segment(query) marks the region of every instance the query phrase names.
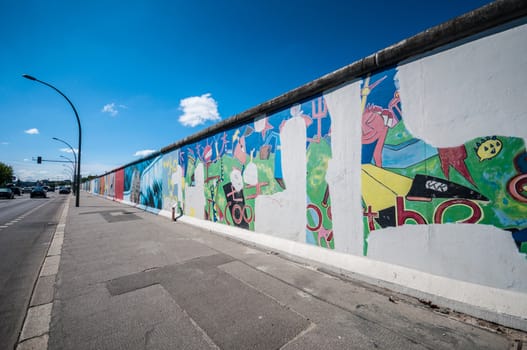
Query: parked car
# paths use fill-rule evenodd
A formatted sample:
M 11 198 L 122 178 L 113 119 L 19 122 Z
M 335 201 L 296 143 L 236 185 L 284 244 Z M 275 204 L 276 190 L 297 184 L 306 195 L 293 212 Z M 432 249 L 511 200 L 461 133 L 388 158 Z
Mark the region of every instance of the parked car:
M 30 194 L 30 198 L 34 198 L 38 197 L 45 198 L 47 197 L 47 193 L 44 188 L 40 186 L 35 186 L 37 187 L 34 187 Z
M 15 195 L 21 196 L 22 194 L 21 188 L 16 186 L 8 186 L 8 188 L 10 188 Z
M 0 198 L 10 199 L 14 199 L 14 195 L 13 191 L 9 188 L 0 188 Z
M 59 194 L 70 194 L 71 192 L 71 191 L 70 187 L 64 186 L 65 187 L 60 187 L 59 192 Z

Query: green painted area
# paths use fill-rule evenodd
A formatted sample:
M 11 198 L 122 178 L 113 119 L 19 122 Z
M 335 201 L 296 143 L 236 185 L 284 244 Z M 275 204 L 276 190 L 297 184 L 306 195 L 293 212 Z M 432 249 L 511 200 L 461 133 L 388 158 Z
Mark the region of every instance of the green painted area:
M 331 158 L 331 147 L 324 139 L 319 143 L 311 143 L 308 148 L 307 153 L 307 196 L 315 203 L 321 203 L 324 195 L 327 184 L 325 179 L 329 161 Z
M 502 229 L 527 227 L 527 204 L 514 198 L 510 193 L 508 184 L 514 177 L 519 175 L 514 162 L 515 158 L 525 151 L 525 143 L 521 138 L 496 136 L 477 138 L 469 141 L 464 144 L 467 155 L 463 162 L 472 179 L 473 183 L 452 166 L 449 167 L 449 178 L 446 178 L 442 168 L 439 154 L 427 156 L 423 147 L 423 161 L 405 168 L 383 168 L 388 171 L 414 179 L 417 174 L 423 174 L 450 181 L 463 186 L 486 197 L 489 201 L 477 200 L 471 200 L 481 209 L 482 215 L 477 224 L 492 225 Z M 462 222 L 473 215 L 473 210 L 466 205 L 455 204 L 444 210 L 442 215 L 436 214 L 440 206 L 447 201 L 456 198 L 435 198 L 429 201 L 423 201 L 409 200 L 405 198 L 404 203 L 405 210 L 417 211 L 429 225 L 440 219 L 442 224 L 452 224 Z M 399 144 L 407 140 L 408 134 L 402 122 L 388 132 L 386 144 Z M 370 222 L 364 217 L 364 255 L 367 254 Z M 500 144 L 495 153 L 486 152 L 490 143 Z M 414 220 L 408 219 L 404 224 L 415 224 Z M 375 222 L 374 224 L 375 230 L 382 228 Z M 367 205 L 363 202 L 363 208 Z
M 235 169 L 239 169 L 241 171 L 244 166 L 237 159 L 230 156 L 224 155 L 221 160 L 209 164 L 208 167 L 204 165 L 205 171 L 204 175 L 205 179 L 209 178 L 209 182 L 205 184 L 205 190 L 206 206 L 205 210 L 208 214 L 209 220 L 216 220 L 219 222 L 232 225 L 234 220 L 228 208 L 228 201 L 222 186 L 230 182 L 230 173 Z M 257 168 L 258 178 L 258 182 L 262 184 L 259 195 L 256 187 L 245 186 L 243 190 L 245 201 L 245 216 L 252 219 L 249 223 L 249 229 L 254 231 L 255 203 L 255 198 L 249 198 L 261 195 L 268 195 L 283 191 L 282 187 L 278 183 L 274 177 L 274 154 L 267 159 L 260 159 L 258 152 L 252 160 Z
M 465 144 L 467 155 L 465 163 L 477 187 L 473 185 L 454 168 L 450 167 L 450 181 L 464 186 L 474 190 L 489 198 L 489 202 L 477 201 L 478 205 L 482 208 L 484 215 L 479 223 L 493 225 L 500 228 L 507 228 L 521 224 L 527 225 L 527 206 L 513 198 L 507 190 L 507 184 L 517 173 L 513 160 L 519 154 L 525 151 L 525 146 L 522 139 L 510 137 L 497 137 L 503 142 L 503 147 L 499 154 L 493 158 L 480 161 L 474 149 L 476 144 L 480 139 L 471 140 Z M 387 169 L 396 173 L 413 178 L 417 174 L 425 174 L 446 180 L 442 170 L 439 156 L 435 155 L 416 165 L 403 169 Z M 429 223 L 432 218 L 433 210 L 438 205 L 435 199 L 432 203 L 424 202 L 405 201 L 405 205 L 425 215 Z M 468 216 L 456 211 L 464 211 L 465 206 L 457 206 L 458 210 L 449 210 L 444 217 L 446 223 L 451 223 Z
M 401 121 L 396 124 L 393 128 L 391 128 L 387 135 L 385 142 L 385 145 L 398 145 L 411 140 L 414 138 L 411 134 L 406 128 L 404 124 L 405 123 Z
M 527 254 L 527 242 L 522 242 L 520 248 L 520 252 L 526 254 Z
M 331 158 L 331 146 L 327 140 L 323 139 L 318 143 L 313 142 L 309 144 L 307 151 L 307 188 L 308 204 L 315 205 L 319 210 L 322 217 L 322 232 L 332 231 L 331 206 L 331 200 L 329 194 L 325 200 L 326 193 L 329 189 L 326 180 L 326 175 L 328 167 L 328 163 Z M 317 242 L 320 246 L 334 249 L 334 237 L 329 242 L 329 247 L 325 239 L 319 239 L 319 233 L 307 230 L 307 234 L 313 237 L 306 240 Z M 306 214 L 308 227 L 314 227 L 318 225 L 320 218 L 314 218 L 313 214 L 317 211 L 313 210 L 308 210 Z
M 275 155 L 271 154 L 267 160 L 260 158 L 258 153 L 253 161 L 256 165 L 258 170 L 258 176 L 259 182 L 267 183 L 267 185 L 261 187 L 261 195 L 269 195 L 283 191 L 283 189 L 275 179 L 274 174 Z M 256 190 L 253 191 L 256 193 Z

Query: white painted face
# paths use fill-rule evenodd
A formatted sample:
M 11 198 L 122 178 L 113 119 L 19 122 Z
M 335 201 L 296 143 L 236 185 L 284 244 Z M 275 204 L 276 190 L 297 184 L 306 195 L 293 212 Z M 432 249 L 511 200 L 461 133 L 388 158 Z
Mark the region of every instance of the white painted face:
M 266 124 L 266 118 L 261 118 L 259 119 L 254 121 L 254 128 L 256 132 L 261 132 L 264 128 Z
M 258 170 L 256 165 L 252 162 L 250 162 L 247 166 L 244 172 L 243 176 L 245 183 L 255 186 L 258 182 Z
M 236 169 L 235 169 L 231 172 L 230 177 L 230 178 L 232 185 L 237 192 L 241 191 L 243 188 L 243 180 L 242 175 L 240 170 Z
M 290 115 L 293 117 L 299 117 L 303 115 L 303 112 L 300 104 L 295 104 L 297 105 L 293 105 L 290 109 Z

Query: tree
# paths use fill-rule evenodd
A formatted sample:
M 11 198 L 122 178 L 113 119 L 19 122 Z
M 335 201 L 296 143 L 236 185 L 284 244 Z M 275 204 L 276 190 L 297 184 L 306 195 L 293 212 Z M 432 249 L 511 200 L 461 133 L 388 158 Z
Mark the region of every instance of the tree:
M 12 182 L 13 176 L 13 171 L 12 167 L 4 163 L 0 162 L 0 184 L 3 184 L 7 183 Z

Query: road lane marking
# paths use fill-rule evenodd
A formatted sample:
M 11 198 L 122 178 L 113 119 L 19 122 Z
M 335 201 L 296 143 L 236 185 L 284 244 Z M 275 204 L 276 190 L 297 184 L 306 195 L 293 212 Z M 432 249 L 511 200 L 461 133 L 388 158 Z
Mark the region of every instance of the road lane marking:
M 18 218 L 14 219 L 7 223 L 4 223 L 1 227 L 0 225 L 0 229 L 7 228 L 12 225 L 21 221 L 27 216 L 28 216 L 45 205 L 52 202 L 53 201 L 49 201 L 44 203 L 43 203 L 38 206 L 19 216 Z

